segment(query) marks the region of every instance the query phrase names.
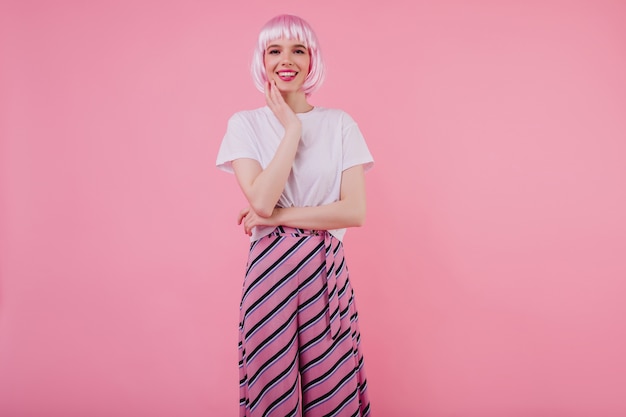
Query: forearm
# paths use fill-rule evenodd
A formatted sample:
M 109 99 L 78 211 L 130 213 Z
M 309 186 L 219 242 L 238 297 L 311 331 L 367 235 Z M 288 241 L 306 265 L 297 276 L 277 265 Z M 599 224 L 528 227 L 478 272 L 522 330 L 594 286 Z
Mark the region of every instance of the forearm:
M 339 200 L 329 204 L 313 207 L 281 208 L 275 209 L 272 217 L 277 216 L 273 220 L 276 224 L 299 228 L 318 230 L 327 230 L 362 226 L 365 220 L 366 208 L 366 198 L 363 165 L 357 165 L 342 172 L 340 196 Z
M 239 181 L 243 191 L 250 204 L 258 214 L 264 217 L 270 216 L 280 197 L 290 174 L 300 138 L 300 129 L 296 128 L 292 129 L 287 129 L 283 138 L 274 156 L 265 169 L 258 168 L 257 172 L 243 174 Z M 236 168 L 237 175 L 245 170 Z M 237 160 L 234 163 L 241 165 Z
M 240 225 L 243 221 L 244 231 L 251 236 L 253 227 L 262 226 L 278 226 L 283 225 L 298 228 L 316 230 L 328 230 L 362 226 L 365 220 L 366 204 L 364 174 L 363 165 L 357 165 L 342 171 L 340 195 L 338 201 L 320 206 L 306 207 L 274 208 L 268 216 L 263 216 L 252 207 L 247 207 L 240 211 L 238 221 Z
M 259 214 L 269 216 L 276 205 L 283 191 L 291 170 L 298 146 L 300 135 L 300 131 L 296 130 L 286 132 L 273 158 L 266 168 L 254 179 L 250 191 L 251 203 Z
M 309 207 L 276 208 L 272 216 L 276 225 L 281 225 L 304 229 L 319 230 L 327 230 L 363 226 L 365 219 L 365 202 L 361 202 L 345 200 L 341 200 L 327 205 Z

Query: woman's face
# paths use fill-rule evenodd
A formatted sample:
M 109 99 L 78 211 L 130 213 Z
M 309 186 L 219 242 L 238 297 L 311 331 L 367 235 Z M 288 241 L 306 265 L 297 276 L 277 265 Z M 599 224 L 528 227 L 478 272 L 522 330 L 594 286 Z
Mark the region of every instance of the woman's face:
M 275 80 L 278 87 L 281 92 L 296 92 L 300 90 L 310 69 L 310 55 L 308 49 L 301 41 L 281 38 L 270 42 L 265 50 L 264 57 L 265 68 L 267 76 L 270 81 Z

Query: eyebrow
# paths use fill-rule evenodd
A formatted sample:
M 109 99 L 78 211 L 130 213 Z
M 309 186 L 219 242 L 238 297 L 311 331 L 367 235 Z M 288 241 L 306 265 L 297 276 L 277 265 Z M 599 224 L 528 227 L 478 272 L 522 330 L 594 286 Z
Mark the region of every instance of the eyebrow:
M 280 45 L 275 44 L 271 44 L 266 47 L 266 49 L 275 48 L 282 48 L 282 46 Z M 306 49 L 308 48 L 304 45 L 300 44 L 295 44 L 297 45 L 293 45 L 293 48 L 301 48 Z

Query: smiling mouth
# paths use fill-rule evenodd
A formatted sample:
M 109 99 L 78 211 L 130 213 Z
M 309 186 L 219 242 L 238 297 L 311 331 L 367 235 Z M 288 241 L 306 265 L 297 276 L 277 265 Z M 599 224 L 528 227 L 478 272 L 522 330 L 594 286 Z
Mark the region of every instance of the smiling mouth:
M 291 71 L 279 71 L 281 72 L 277 72 L 278 77 L 284 80 L 289 80 L 294 78 L 298 73 L 299 72 Z

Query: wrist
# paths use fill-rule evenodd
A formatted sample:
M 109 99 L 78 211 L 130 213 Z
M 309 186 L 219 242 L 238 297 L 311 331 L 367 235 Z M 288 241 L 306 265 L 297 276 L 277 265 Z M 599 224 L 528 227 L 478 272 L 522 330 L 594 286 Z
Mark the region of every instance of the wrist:
M 278 226 L 282 225 L 284 210 L 284 208 L 280 207 L 276 207 L 273 212 L 272 214 L 273 222 L 273 226 Z
M 285 132 L 287 133 L 300 135 L 302 128 L 302 124 L 300 120 L 296 118 L 297 119 L 289 123 L 285 126 Z

